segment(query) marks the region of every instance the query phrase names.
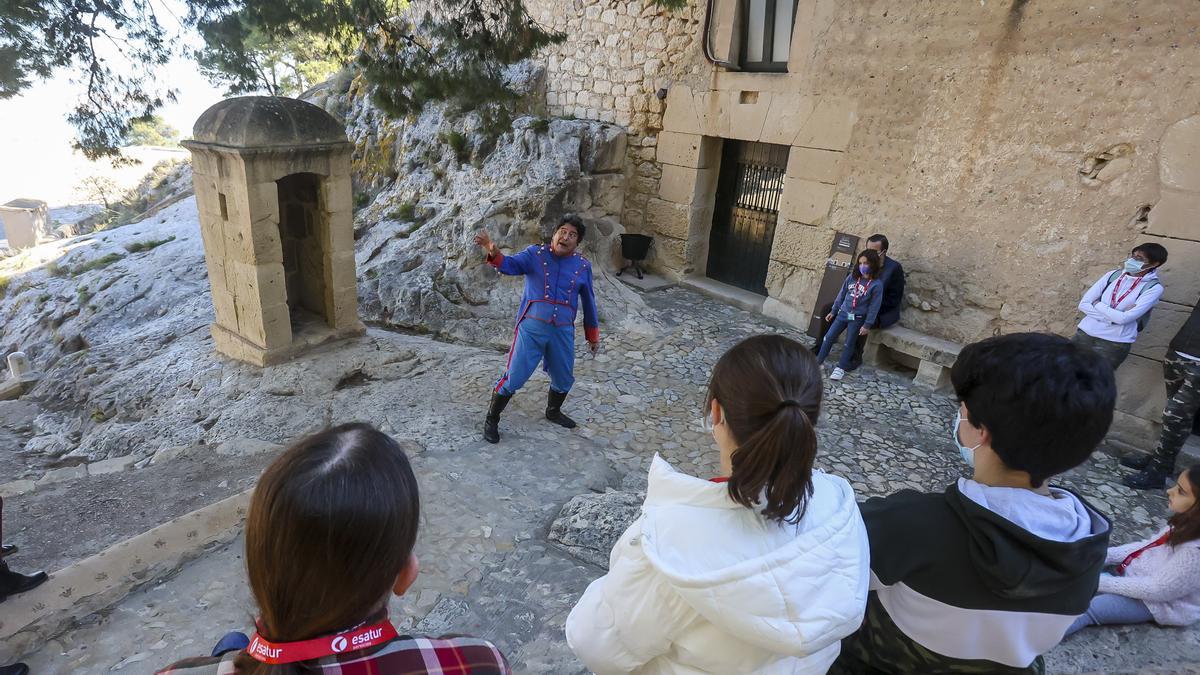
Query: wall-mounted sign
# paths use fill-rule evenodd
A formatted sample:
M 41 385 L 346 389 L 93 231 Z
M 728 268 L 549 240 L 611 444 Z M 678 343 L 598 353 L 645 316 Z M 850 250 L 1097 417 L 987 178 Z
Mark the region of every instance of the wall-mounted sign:
M 815 339 L 821 334 L 821 324 L 825 315 L 829 313 L 832 305 L 858 251 L 860 237 L 851 234 L 836 232 L 834 236 L 815 304 L 812 311 L 807 334 Z

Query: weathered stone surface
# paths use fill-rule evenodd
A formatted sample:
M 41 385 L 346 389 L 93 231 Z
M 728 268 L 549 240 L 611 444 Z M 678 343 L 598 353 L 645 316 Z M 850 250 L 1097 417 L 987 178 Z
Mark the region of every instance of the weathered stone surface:
M 90 475 L 101 475 L 120 472 L 130 469 L 140 458 L 134 455 L 122 456 L 87 464 L 87 473 Z
M 193 129 L 193 141 L 241 148 L 303 145 L 346 142 L 345 130 L 340 123 L 320 108 L 304 101 L 280 97 L 246 96 L 228 99 L 213 106 L 198 118 Z
M 253 438 L 237 437 L 225 441 L 217 446 L 214 451 L 220 455 L 238 456 L 259 454 L 278 451 L 282 449 L 281 445 Z
M 1170 126 L 1162 138 L 1159 162 L 1160 176 L 1163 185 L 1176 189 L 1200 192 L 1200 115 L 1193 115 Z
M 608 568 L 609 554 L 618 538 L 638 516 L 645 497 L 644 493 L 610 491 L 602 494 L 588 494 L 575 497 L 566 503 L 551 526 L 549 540 L 561 545 L 577 558 L 606 569 Z

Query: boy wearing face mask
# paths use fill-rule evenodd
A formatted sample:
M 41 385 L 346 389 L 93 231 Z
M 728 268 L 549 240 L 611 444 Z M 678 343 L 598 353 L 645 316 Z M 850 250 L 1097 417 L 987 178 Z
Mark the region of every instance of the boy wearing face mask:
M 955 447 L 973 474 L 950 485 L 942 494 L 906 490 L 861 504 L 870 544 L 871 579 L 866 618 L 858 632 L 842 641 L 842 653 L 829 673 L 1045 673 L 1042 655 L 1058 644 L 1077 616 L 1087 610 L 1105 560 L 1110 531 L 1109 521 L 1072 491 L 1048 485 L 1047 480 L 1086 461 L 1109 429 L 1116 398 L 1115 378 L 1096 353 L 1059 336 L 1029 333 L 998 336 L 963 348 L 950 377 L 961 406 L 951 429 Z
M 1157 243 L 1146 243 L 1134 248 L 1121 269 L 1111 270 L 1100 277 L 1084 295 L 1078 306 L 1084 317 L 1071 340 L 1097 351 L 1115 369 L 1126 359 L 1153 306 L 1163 295 L 1163 287 L 1156 271 L 1167 259 L 1168 251 Z

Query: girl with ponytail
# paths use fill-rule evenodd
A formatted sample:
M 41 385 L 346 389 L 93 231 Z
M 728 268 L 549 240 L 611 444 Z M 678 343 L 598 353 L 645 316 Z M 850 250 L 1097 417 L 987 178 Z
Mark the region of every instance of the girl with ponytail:
M 858 629 L 864 614 L 869 576 L 867 535 L 852 490 L 845 480 L 812 469 L 817 450 L 816 424 L 822 398 L 822 377 L 813 354 L 799 343 L 780 335 L 761 335 L 744 340 L 722 356 L 713 370 L 703 411 L 719 451 L 720 476 L 707 480 L 678 472 L 657 454 L 652 461 L 643 511 L 613 547 L 608 574 L 591 583 L 565 623 L 568 643 L 586 666 L 599 675 L 611 673 L 825 673 L 838 654 L 840 640 Z

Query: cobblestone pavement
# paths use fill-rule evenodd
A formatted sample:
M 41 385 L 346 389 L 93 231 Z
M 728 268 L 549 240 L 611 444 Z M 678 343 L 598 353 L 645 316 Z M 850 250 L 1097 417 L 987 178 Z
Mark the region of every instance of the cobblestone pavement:
M 545 540 L 549 523 L 570 495 L 610 488 L 640 489 L 652 454 L 658 452 L 682 470 L 702 477 L 715 474 L 718 453 L 701 426 L 701 404 L 710 369 L 716 358 L 739 339 L 762 332 L 782 332 L 810 344 L 810 338 L 759 316 L 713 302 L 687 290 L 669 289 L 644 296 L 666 328 L 655 336 L 606 335 L 602 354 L 576 362 L 577 384 L 564 409 L 582 425 L 573 433 L 549 425 L 541 419 L 547 379 L 540 371 L 514 400 L 501 422 L 502 444 L 490 447 L 477 439 L 488 386 L 503 360 L 497 353 L 427 342 L 429 350 L 440 350 L 439 364 L 459 375 L 441 380 L 438 391 L 403 392 L 404 381 L 376 382 L 338 393 L 333 420 L 364 418 L 406 438 L 436 438 L 413 458 L 423 489 L 424 521 L 419 549 L 423 572 L 414 591 L 393 603 L 393 616 L 401 628 L 430 633 L 469 632 L 495 639 L 521 673 L 574 673 L 582 670 L 562 641 L 561 625 L 580 591 L 603 570 L 570 557 Z M 905 488 L 939 491 L 965 472 L 948 435 L 956 406 L 948 396 L 915 391 L 905 375 L 863 368 L 837 383 L 827 382 L 825 406 L 818 427 L 821 446 L 817 466 L 850 479 L 860 499 Z M 236 543 L 189 566 L 176 577 L 129 598 L 105 617 L 96 617 L 29 659 L 35 673 L 84 672 L 148 672 L 177 657 L 200 653 L 226 629 L 248 625 L 253 611 L 241 581 L 240 549 Z M 1050 672 L 1200 672 L 1200 630 L 1142 627 L 1086 629 L 1050 654 Z M 1115 543 L 1148 534 L 1165 516 L 1165 497 L 1159 493 L 1135 493 L 1114 480 L 1121 472 L 1112 456 L 1098 452 L 1088 463 L 1057 481 L 1078 491 L 1113 519 Z M 413 349 L 417 338 L 405 338 L 405 348 Z M 118 663 L 144 651 L 139 661 Z

